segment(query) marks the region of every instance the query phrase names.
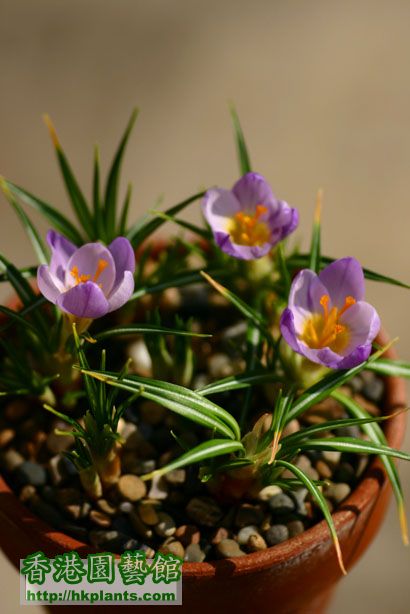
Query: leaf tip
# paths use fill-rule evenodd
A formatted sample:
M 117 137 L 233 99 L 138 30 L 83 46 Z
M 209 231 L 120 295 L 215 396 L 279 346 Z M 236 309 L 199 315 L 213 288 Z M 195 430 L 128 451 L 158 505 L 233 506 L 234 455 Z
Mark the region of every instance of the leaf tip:
M 319 188 L 317 192 L 315 209 L 314 218 L 314 222 L 316 225 L 320 225 L 321 219 L 321 215 L 323 200 L 323 188 Z
M 3 192 L 5 196 L 9 199 L 11 196 L 10 190 L 7 184 L 5 177 L 0 175 L 0 188 Z
M 53 144 L 56 149 L 61 149 L 60 143 L 53 123 L 50 116 L 46 113 L 42 116 L 45 124 L 49 131 L 50 136 Z
M 407 519 L 403 502 L 400 502 L 399 507 L 399 519 L 401 530 L 402 539 L 403 543 L 405 546 L 409 546 L 409 541 L 408 526 Z

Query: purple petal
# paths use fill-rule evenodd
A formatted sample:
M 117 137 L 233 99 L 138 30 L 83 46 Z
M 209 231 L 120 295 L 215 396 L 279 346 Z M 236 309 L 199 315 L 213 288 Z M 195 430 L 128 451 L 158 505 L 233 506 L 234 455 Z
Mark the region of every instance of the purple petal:
M 207 191 L 202 203 L 202 211 L 214 234 L 217 232 L 221 232 L 228 233 L 228 227 L 231 219 L 241 208 L 238 201 L 230 190 L 214 188 Z
M 281 227 L 281 233 L 280 240 L 284 239 L 296 229 L 299 223 L 299 213 L 297 209 L 291 207 L 286 203 L 284 201 L 280 201 L 281 207 L 280 219 Z
M 294 316 L 290 309 L 285 309 L 281 316 L 280 325 L 282 336 L 291 348 L 298 353 L 303 355 L 311 361 L 333 369 L 339 368 L 339 364 L 344 358 L 334 352 L 329 348 L 311 349 L 304 342 L 299 340 L 295 328 Z
M 273 194 L 270 186 L 263 176 L 257 173 L 247 173 L 238 180 L 233 187 L 232 192 L 236 197 L 240 204 L 242 209 L 254 209 L 257 204 L 269 204 L 276 205 L 277 202 Z
M 334 305 L 340 309 L 344 306 L 345 300 L 347 296 L 351 296 L 358 301 L 363 301 L 365 294 L 365 287 L 363 270 L 359 262 L 353 258 L 347 257 L 335 261 L 322 270 L 319 275 L 320 280 L 327 289 Z
M 99 285 L 106 296 L 110 293 L 113 287 L 115 279 L 115 263 L 110 251 L 106 247 L 99 243 L 88 243 L 77 249 L 69 261 L 67 267 L 65 282 L 66 287 L 69 288 L 76 283 L 76 279 L 73 273 L 73 269 L 77 268 L 79 276 L 88 276 L 88 281 L 94 282 Z M 105 268 L 99 272 L 100 261 L 106 263 Z
M 52 274 L 48 265 L 42 265 L 38 267 L 37 274 L 37 284 L 39 289 L 41 293 L 46 299 L 54 304 L 56 304 L 58 297 L 64 289 L 63 285 L 57 277 L 57 276 Z
M 344 358 L 332 350 L 328 347 L 321 348 L 317 349 L 312 349 L 302 342 L 301 347 L 301 353 L 312 362 L 325 366 L 332 369 L 341 369 L 340 365 Z
M 307 320 L 313 313 L 322 313 L 322 308 L 320 304 L 320 300 L 322 296 L 328 293 L 326 288 L 323 284 L 318 276 L 312 271 L 308 269 L 303 269 L 293 280 L 289 296 L 288 307 L 293 313 L 296 331 L 301 335 Z M 328 307 L 331 308 L 331 303 Z
M 116 275 L 114 283 L 114 288 L 123 278 L 125 271 L 135 272 L 135 254 L 130 242 L 124 237 L 117 237 L 108 247 L 108 248 L 112 255 L 115 263 Z
M 92 319 L 101 317 L 108 312 L 109 306 L 103 292 L 99 286 L 95 283 L 89 281 L 84 283 L 80 283 L 58 297 L 57 304 L 60 309 L 77 317 L 82 318 L 88 318 Z
M 347 309 L 340 319 L 340 324 L 347 326 L 349 333 L 349 345 L 343 352 L 343 356 L 350 352 L 355 348 L 359 346 L 371 344 L 379 332 L 381 324 L 380 319 L 374 307 L 365 301 L 360 301 Z
M 255 246 L 241 245 L 233 243 L 228 233 L 216 232 L 214 234 L 215 241 L 222 251 L 233 257 L 246 260 L 257 259 L 265 255 L 270 251 L 272 247 L 271 243 L 266 243 L 260 246 Z
M 367 360 L 371 352 L 371 343 L 367 344 L 356 347 L 349 355 L 345 356 L 339 364 L 338 369 L 349 369 L 354 367 L 358 365 Z
M 124 271 L 122 279 L 115 287 L 111 294 L 108 298 L 109 309 L 107 310 L 110 312 L 118 309 L 124 305 L 130 298 L 134 290 L 134 277 L 132 271 Z
M 287 307 L 283 312 L 280 321 L 280 329 L 283 337 L 290 347 L 296 352 L 301 353 L 301 346 L 298 340 L 295 328 L 294 317 L 292 311 Z
M 66 268 L 69 260 L 72 255 L 76 251 L 77 247 L 62 235 L 50 229 L 47 233 L 47 241 L 52 251 L 50 266 L 50 270 L 52 274 L 56 275 L 61 282 L 64 282 Z

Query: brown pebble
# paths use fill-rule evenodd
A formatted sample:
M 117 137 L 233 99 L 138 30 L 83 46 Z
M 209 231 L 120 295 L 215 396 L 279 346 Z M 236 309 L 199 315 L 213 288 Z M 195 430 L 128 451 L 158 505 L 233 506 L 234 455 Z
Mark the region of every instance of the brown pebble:
M 283 437 L 293 434 L 299 431 L 300 431 L 300 424 L 298 420 L 296 419 L 292 419 L 285 427 L 282 434 Z
M 186 480 L 186 473 L 185 469 L 175 469 L 165 474 L 165 479 L 167 483 L 173 486 L 180 486 L 184 484 Z
M 74 442 L 74 438 L 72 436 L 64 435 L 59 435 L 55 432 L 55 428 L 64 431 L 68 431 L 67 424 L 62 421 L 55 421 L 53 423 L 51 432 L 47 435 L 46 445 L 48 449 L 53 455 L 61 453 L 68 450 L 72 446 Z
M 20 501 L 24 503 L 30 500 L 36 493 L 36 488 L 32 485 L 30 484 L 26 484 L 21 490 L 19 496 Z
M 96 503 L 99 510 L 105 514 L 109 515 L 111 516 L 116 514 L 116 507 L 111 504 L 110 502 L 105 499 L 99 499 Z
M 270 485 L 261 489 L 258 494 L 257 498 L 261 500 L 262 501 L 268 501 L 274 496 L 281 493 L 283 491 L 282 490 L 279 486 L 275 485 Z
M 295 520 L 288 523 L 287 526 L 289 533 L 289 537 L 293 537 L 304 532 L 304 525 L 302 521 L 298 520 Z
M 221 541 L 225 540 L 229 537 L 229 533 L 227 529 L 223 527 L 218 527 L 215 531 L 212 537 L 211 538 L 211 543 L 214 545 L 218 545 Z
M 150 425 L 155 426 L 161 423 L 165 416 L 167 410 L 163 407 L 152 401 L 148 400 L 142 403 L 139 409 L 142 419 L 146 423 Z
M 327 464 L 327 463 L 322 460 L 318 460 L 315 466 L 317 471 L 318 471 L 320 477 L 326 479 L 330 479 L 332 475 L 332 472 L 330 468 Z
M 25 417 L 28 413 L 30 408 L 28 402 L 24 400 L 20 399 L 15 399 L 7 404 L 4 415 L 8 421 L 16 422 L 20 420 Z
M 245 554 L 245 553 L 239 546 L 237 542 L 231 539 L 223 539 L 216 547 L 217 554 L 221 558 L 229 558 L 241 556 Z
M 382 413 L 379 407 L 364 397 L 363 395 L 359 394 L 354 394 L 353 398 L 360 406 L 373 416 L 378 416 Z
M 178 540 L 186 547 L 191 544 L 199 544 L 200 539 L 201 535 L 199 529 L 194 525 L 180 525 L 176 530 L 175 534 L 175 538 Z
M 143 504 L 139 505 L 138 510 L 141 519 L 146 525 L 151 526 L 155 526 L 159 521 L 158 513 L 153 505 L 143 503 Z
M 13 440 L 15 436 L 15 432 L 14 429 L 10 428 L 5 428 L 0 431 L 0 448 L 2 448 L 6 446 Z
M 305 415 L 303 417 L 304 422 L 308 425 L 318 425 L 327 422 L 327 418 L 323 415 L 317 414 L 313 414 Z
M 333 483 L 326 487 L 324 494 L 335 503 L 337 504 L 344 500 L 351 492 L 351 488 L 348 484 L 340 482 L 342 483 Z
M 89 516 L 91 521 L 95 524 L 103 528 L 107 528 L 111 526 L 111 518 L 106 514 L 98 510 L 91 510 L 91 511 Z
M 24 458 L 18 451 L 13 448 L 10 448 L 2 453 L 1 458 L 1 464 L 10 472 L 14 470 L 18 467 L 24 462 Z
M 250 536 L 248 540 L 246 545 L 248 550 L 251 552 L 257 552 L 263 550 L 267 548 L 267 546 L 266 542 L 262 536 L 258 534 L 255 534 Z
M 117 490 L 119 494 L 122 499 L 127 501 L 134 502 L 139 500 L 143 498 L 146 494 L 146 485 L 139 477 L 132 474 L 126 474 L 121 476 L 117 484 Z
M 184 558 L 185 552 L 185 550 L 181 542 L 176 540 L 170 541 L 166 540 L 168 541 L 162 545 L 159 549 L 163 554 L 172 554 L 181 558 Z
M 313 414 L 320 415 L 326 419 L 324 420 L 333 419 L 335 420 L 343 418 L 345 415 L 345 411 L 342 405 L 337 401 L 331 397 L 329 397 L 318 403 L 312 406 L 308 411 L 303 414 L 303 420 L 305 420 L 309 415 Z
M 189 517 L 195 522 L 201 525 L 212 527 L 216 525 L 222 516 L 222 511 L 216 502 L 212 499 L 208 497 L 196 497 L 190 500 L 186 508 L 186 511 Z

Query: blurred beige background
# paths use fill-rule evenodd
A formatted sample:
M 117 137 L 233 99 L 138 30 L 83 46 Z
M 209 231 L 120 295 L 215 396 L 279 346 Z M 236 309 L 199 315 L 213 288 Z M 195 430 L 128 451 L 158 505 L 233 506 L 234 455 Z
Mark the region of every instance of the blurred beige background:
M 255 0 L 251 3 L 240 0 L 1 0 L 0 43 L 0 173 L 67 211 L 67 204 L 41 114 L 48 111 L 54 120 L 61 140 L 85 189 L 89 194 L 93 142 L 101 144 L 103 159 L 107 164 L 134 104 L 142 109 L 124 167 L 124 178 L 132 180 L 135 188 L 132 213 L 135 217 L 151 207 L 162 193 L 167 207 L 200 188 L 214 184 L 229 187 L 238 176 L 227 103 L 235 100 L 251 152 L 254 168 L 267 176 L 277 194 L 300 209 L 302 220 L 300 234 L 308 235 L 316 189 L 322 185 L 325 191 L 323 252 L 332 256 L 355 255 L 367 266 L 410 282 L 409 234 L 410 226 L 410 2 L 403 0 L 310 0 Z M 393 505 L 383 530 L 369 552 L 341 586 L 329 613 L 403 614 L 409 612 L 410 549 L 402 548 Z M 368 298 L 377 306 L 391 335 L 400 335 L 399 350 L 402 357 L 410 361 L 410 292 L 368 283 Z M 0 251 L 21 266 L 36 262 L 18 221 L 1 200 Z M 10 613 L 18 610 L 17 574 L 0 558 L 2 611 Z M 401 466 L 404 486 L 410 502 L 410 467 Z M 198 205 L 190 210 L 191 219 L 198 218 Z

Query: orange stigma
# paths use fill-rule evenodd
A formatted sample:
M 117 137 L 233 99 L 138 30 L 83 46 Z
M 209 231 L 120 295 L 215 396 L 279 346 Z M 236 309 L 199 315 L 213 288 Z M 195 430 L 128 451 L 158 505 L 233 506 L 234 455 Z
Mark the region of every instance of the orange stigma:
M 323 314 L 319 313 L 313 314 L 306 322 L 303 333 L 301 337 L 306 344 L 313 349 L 320 349 L 325 347 L 329 347 L 336 352 L 343 349 L 348 345 L 349 335 L 348 327 L 339 322 L 341 316 L 352 306 L 357 302 L 351 295 L 346 297 L 343 307 L 340 309 L 334 306 L 329 310 L 329 305 L 330 299 L 329 295 L 323 295 L 320 299 L 320 304 L 323 310 Z
M 265 221 L 260 221 L 261 216 L 262 216 L 268 212 L 268 208 L 262 204 L 258 204 L 252 214 L 241 211 L 237 212 L 229 222 L 228 229 L 234 243 L 241 245 L 255 246 L 264 244 L 269 240 L 270 232 L 268 225 Z
M 69 273 L 74 277 L 75 281 L 75 285 L 89 281 L 92 275 L 84 275 L 80 274 L 77 266 L 74 266 Z M 96 271 L 92 280 L 93 282 L 97 282 L 99 277 L 108 265 L 108 262 L 102 259 L 99 259 Z
M 93 281 L 96 282 L 102 273 L 108 265 L 108 263 L 106 260 L 100 259 L 99 259 L 96 271 L 94 277 L 93 276 Z

